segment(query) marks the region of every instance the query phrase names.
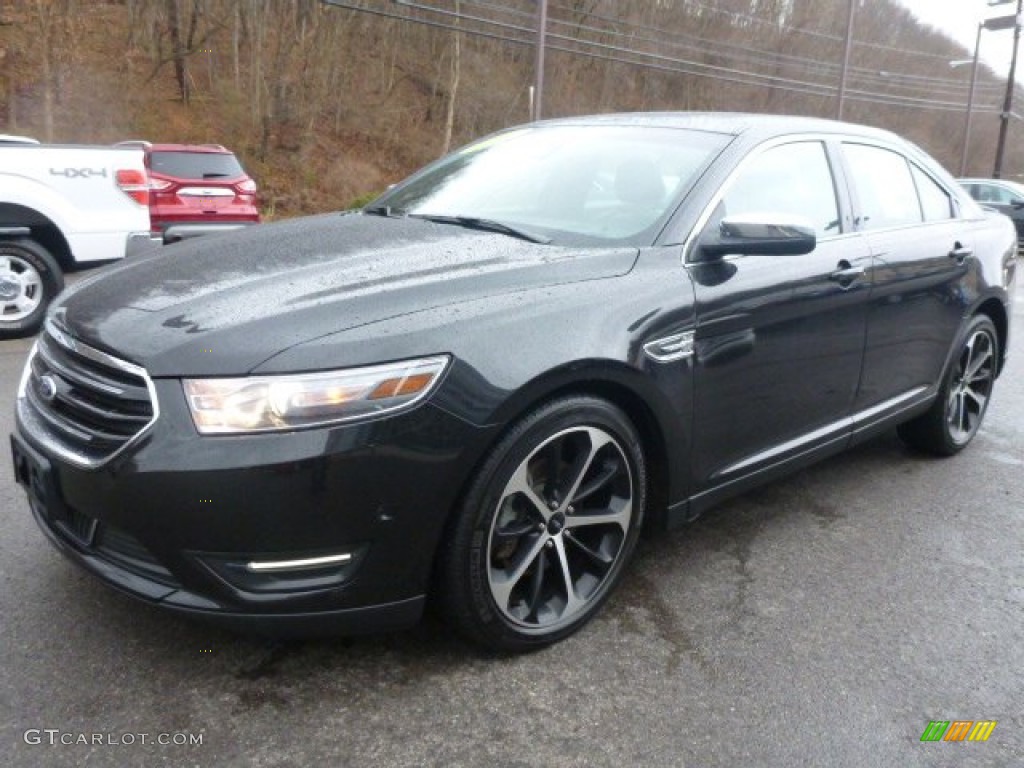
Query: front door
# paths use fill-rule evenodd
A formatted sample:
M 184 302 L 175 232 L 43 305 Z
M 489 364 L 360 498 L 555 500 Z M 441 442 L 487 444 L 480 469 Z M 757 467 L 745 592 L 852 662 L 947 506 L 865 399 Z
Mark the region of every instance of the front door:
M 690 265 L 698 305 L 695 335 L 694 483 L 698 492 L 729 485 L 746 475 L 827 446 L 842 446 L 848 437 L 848 420 L 861 370 L 865 331 L 870 253 L 865 237 L 843 226 L 832 167 L 823 142 L 807 140 L 774 146 L 748 159 L 726 192 L 708 226 L 715 228 L 723 216 L 747 213 L 802 215 L 814 224 L 819 243 L 812 253 L 796 256 L 730 255 L 721 260 Z

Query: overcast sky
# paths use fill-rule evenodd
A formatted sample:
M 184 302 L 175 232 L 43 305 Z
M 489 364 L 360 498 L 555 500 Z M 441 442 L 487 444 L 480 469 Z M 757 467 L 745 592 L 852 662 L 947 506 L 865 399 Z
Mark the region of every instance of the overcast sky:
M 978 25 L 983 20 L 992 17 L 1011 15 L 1016 11 L 1015 2 L 989 7 L 988 0 L 898 0 L 923 22 L 939 29 L 960 43 L 973 55 Z M 1013 29 L 998 31 L 986 31 L 982 33 L 980 51 L 981 59 L 1001 75 L 1007 75 L 1012 49 Z M 869 12 L 871 0 L 863 0 L 859 8 L 860 12 Z

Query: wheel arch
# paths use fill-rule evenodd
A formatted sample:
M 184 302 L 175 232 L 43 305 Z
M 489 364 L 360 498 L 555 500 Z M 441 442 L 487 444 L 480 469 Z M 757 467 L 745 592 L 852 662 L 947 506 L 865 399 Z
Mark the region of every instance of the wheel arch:
M 1007 349 L 1009 330 L 1009 320 L 1005 306 L 998 298 L 993 296 L 986 299 L 978 306 L 972 315 L 985 315 L 991 320 L 996 329 L 999 351 L 997 375 L 1001 373 L 1007 358 Z
M 647 466 L 647 504 L 644 532 L 654 532 L 665 528 L 667 506 L 672 496 L 673 467 L 682 466 L 685 450 L 673 445 L 672 437 L 666 430 L 671 411 L 668 402 L 657 405 L 658 391 L 643 373 L 621 362 L 608 360 L 590 360 L 571 363 L 540 375 L 519 389 L 496 409 L 490 422 L 503 425 L 494 431 L 478 452 L 473 463 L 460 477 L 458 491 L 441 527 L 442 532 L 450 529 L 476 476 L 494 449 L 521 418 L 550 402 L 566 396 L 588 395 L 606 400 L 622 410 L 639 433 Z M 433 571 L 436 575 L 445 536 L 444 532 L 435 546 Z
M 57 261 L 62 270 L 69 271 L 74 267 L 74 261 L 69 244 L 59 226 L 51 219 L 42 213 L 30 207 L 8 202 L 0 202 L 0 226 L 28 226 L 31 232 L 30 238 L 47 250 Z

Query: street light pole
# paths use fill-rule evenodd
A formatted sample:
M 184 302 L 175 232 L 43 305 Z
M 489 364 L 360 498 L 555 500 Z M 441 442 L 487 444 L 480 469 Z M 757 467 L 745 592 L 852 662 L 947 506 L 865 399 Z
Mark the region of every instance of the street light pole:
M 972 113 L 978 70 L 981 35 L 985 23 L 979 23 L 978 27 L 972 67 L 972 71 L 967 103 L 959 174 L 961 178 L 967 175 L 967 164 L 972 118 Z
M 848 0 L 849 5 L 846 35 L 843 60 L 838 91 L 838 100 L 836 116 L 836 120 L 842 120 L 843 116 L 843 109 L 846 86 L 854 23 L 855 10 L 857 0 Z
M 535 94 L 532 106 L 533 108 L 532 121 L 540 120 L 542 115 L 542 102 L 544 86 L 545 52 L 547 17 L 547 0 L 539 0 L 538 9 L 537 34 L 535 56 Z
M 1002 112 L 1000 116 L 1000 125 L 993 176 L 995 178 L 1001 178 L 1002 167 L 1009 121 L 1011 116 L 1016 64 L 1017 60 L 1017 51 L 1021 33 L 1021 16 L 1024 9 L 1024 0 L 1017 0 L 1016 19 L 1014 26 L 1014 34 L 1013 47 L 1005 97 Z

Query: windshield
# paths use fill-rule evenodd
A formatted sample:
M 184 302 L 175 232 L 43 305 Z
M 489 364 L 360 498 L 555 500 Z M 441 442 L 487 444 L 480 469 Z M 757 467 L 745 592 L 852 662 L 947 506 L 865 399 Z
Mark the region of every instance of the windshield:
M 705 167 L 729 141 L 729 136 L 681 129 L 629 126 L 548 125 L 516 129 L 480 140 L 436 162 L 372 203 L 367 210 L 386 211 L 391 215 L 466 217 L 495 221 L 533 233 L 558 244 L 650 245 L 677 205 Z

